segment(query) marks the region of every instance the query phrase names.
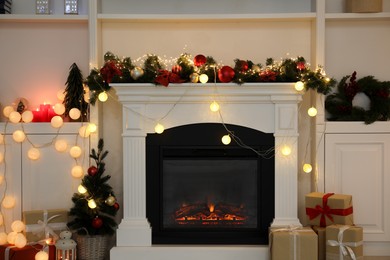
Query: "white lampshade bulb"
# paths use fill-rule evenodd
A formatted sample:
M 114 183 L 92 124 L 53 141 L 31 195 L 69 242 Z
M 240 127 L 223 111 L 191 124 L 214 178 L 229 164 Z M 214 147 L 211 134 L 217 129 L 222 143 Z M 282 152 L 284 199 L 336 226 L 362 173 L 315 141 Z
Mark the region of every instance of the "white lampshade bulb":
M 55 143 L 55 148 L 58 152 L 62 152 L 66 151 L 68 143 L 67 145 L 67 142 L 65 140 L 59 139 L 61 140 L 57 140 Z
M 223 144 L 228 145 L 231 143 L 231 137 L 228 135 L 224 135 L 221 140 Z
M 316 116 L 317 114 L 317 109 L 314 107 L 312 107 L 308 109 L 308 115 L 312 117 Z
M 157 134 L 159 134 L 163 133 L 165 129 L 163 125 L 159 123 L 155 126 L 155 128 L 154 129 Z
M 65 92 L 62 88 L 61 90 L 58 90 L 57 95 L 58 100 L 63 101 L 65 98 Z
M 39 159 L 40 157 L 40 151 L 36 148 L 33 147 L 29 149 L 27 155 L 29 159 L 34 160 L 34 161 Z
M 22 117 L 20 113 L 16 111 L 12 111 L 9 115 L 9 118 L 10 122 L 15 123 L 19 123 Z
M 96 132 L 97 128 L 96 124 L 92 123 L 89 123 L 88 125 L 88 129 L 90 133 L 92 133 Z
M 55 128 L 59 128 L 62 127 L 63 123 L 63 121 L 62 117 L 57 115 L 57 116 L 52 117 L 51 122 L 51 126 Z
M 47 252 L 43 251 L 39 251 L 35 256 L 35 260 L 48 260 L 49 258 L 49 256 Z
M 64 104 L 60 103 L 56 103 L 58 104 L 55 104 L 53 108 L 54 112 L 58 115 L 60 115 L 64 114 L 65 110 L 65 108 Z
M 25 229 L 25 225 L 22 221 L 18 220 L 16 220 L 12 222 L 11 227 L 12 231 L 17 232 L 17 233 L 21 232 Z
M 28 110 L 27 110 L 23 112 L 21 118 L 22 116 L 22 121 L 26 123 L 28 123 L 32 122 L 33 118 L 34 117 L 32 112 Z
M 106 102 L 108 98 L 108 96 L 106 92 L 104 91 L 102 92 L 98 95 L 98 97 L 99 101 L 104 102 Z
M 79 135 L 84 138 L 86 138 L 90 136 L 90 131 L 88 125 L 83 125 L 85 126 L 80 127 L 79 131 Z
M 2 203 L 2 206 L 7 209 L 10 209 L 14 207 L 16 202 L 15 200 L 16 199 L 10 196 L 5 196 Z
M 220 106 L 219 105 L 216 101 L 213 101 L 210 105 L 210 109 L 212 112 L 216 112 L 219 111 Z
M 82 153 L 82 149 L 78 146 L 74 146 L 72 147 L 71 147 L 69 152 L 72 158 L 78 158 L 80 157 Z
M 295 83 L 295 89 L 298 91 L 302 91 L 304 88 L 304 83 L 301 81 L 299 81 Z
M 4 116 L 8 118 L 10 115 L 10 113 L 14 111 L 13 107 L 11 106 L 6 106 L 3 108 L 3 112 Z
M 74 108 L 70 109 L 69 113 L 69 117 L 74 120 L 75 120 L 79 119 L 81 115 L 81 111 L 77 108 Z
M 83 177 L 84 173 L 83 168 L 81 166 L 77 165 L 73 167 L 71 171 L 72 176 L 75 178 L 79 178 Z
M 22 130 L 17 130 L 15 131 L 14 131 L 12 136 L 14 141 L 20 143 L 24 141 L 26 137 L 26 136 Z

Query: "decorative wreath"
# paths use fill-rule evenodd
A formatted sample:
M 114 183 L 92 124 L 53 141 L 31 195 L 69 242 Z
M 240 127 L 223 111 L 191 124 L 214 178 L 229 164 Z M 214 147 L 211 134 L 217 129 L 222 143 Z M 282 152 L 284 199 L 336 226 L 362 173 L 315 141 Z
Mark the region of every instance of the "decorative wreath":
M 327 77 L 321 67 L 315 70 L 311 70 L 303 57 L 299 56 L 295 59 L 289 58 L 282 60 L 278 62 L 271 58 L 267 59 L 265 64 L 255 63 L 249 60 L 235 59 L 232 67 L 219 65 L 212 56 L 196 55 L 193 59 L 190 54 L 185 53 L 173 61 L 176 63 L 170 68 L 159 56 L 147 54 L 142 57 L 144 61 L 143 65 L 136 66 L 129 57 L 121 59 L 111 52 L 107 52 L 104 56 L 104 65 L 99 69 L 93 69 L 90 73 L 85 82 L 88 86 L 90 91 L 90 103 L 93 105 L 101 92 L 110 90 L 110 83 L 152 83 L 158 85 L 168 86 L 169 83 L 180 83 L 189 82 L 196 83 L 202 74 L 206 74 L 209 82 L 233 82 L 240 85 L 249 82 L 293 82 L 302 81 L 306 89 L 313 89 L 322 94 L 328 94 L 335 85 L 335 80 Z
M 366 76 L 356 81 L 356 70 L 352 75 L 348 75 L 342 78 L 337 87 L 337 92 L 329 95 L 326 97 L 325 108 L 329 115 L 328 121 L 363 121 L 367 124 L 370 124 L 376 121 L 386 121 L 390 119 L 390 99 L 389 95 L 390 89 L 390 81 L 386 81 L 382 82 L 377 80 L 372 76 Z M 365 98 L 366 102 L 358 101 Z

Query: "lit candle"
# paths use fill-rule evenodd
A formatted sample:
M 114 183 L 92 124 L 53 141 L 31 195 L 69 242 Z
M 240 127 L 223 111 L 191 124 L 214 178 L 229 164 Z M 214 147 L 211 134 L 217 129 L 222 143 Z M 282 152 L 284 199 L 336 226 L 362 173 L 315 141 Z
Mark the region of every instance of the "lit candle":
M 31 122 L 41 122 L 42 118 L 41 120 L 41 112 L 38 107 L 36 110 L 32 111 L 33 115 L 33 121 Z
M 51 106 L 49 105 L 51 104 L 47 104 L 45 103 L 40 105 L 41 118 L 41 122 L 47 122 L 51 121 L 49 119 L 49 110 Z

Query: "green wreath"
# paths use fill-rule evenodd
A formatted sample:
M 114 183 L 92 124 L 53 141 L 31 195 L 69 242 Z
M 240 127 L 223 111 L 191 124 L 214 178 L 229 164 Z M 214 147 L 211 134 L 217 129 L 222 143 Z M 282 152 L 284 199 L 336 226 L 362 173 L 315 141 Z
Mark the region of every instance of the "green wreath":
M 382 82 L 377 80 L 372 76 L 366 76 L 356 81 L 356 72 L 352 73 L 354 74 L 343 77 L 337 87 L 337 92 L 329 95 L 326 97 L 325 108 L 329 115 L 328 121 L 363 121 L 367 124 L 370 124 L 376 121 L 386 121 L 390 119 L 390 99 L 389 95 L 390 89 L 390 81 L 386 81 Z M 358 93 L 364 93 L 369 98 L 370 102 L 369 108 L 364 109 L 363 107 L 353 105 L 353 100 Z

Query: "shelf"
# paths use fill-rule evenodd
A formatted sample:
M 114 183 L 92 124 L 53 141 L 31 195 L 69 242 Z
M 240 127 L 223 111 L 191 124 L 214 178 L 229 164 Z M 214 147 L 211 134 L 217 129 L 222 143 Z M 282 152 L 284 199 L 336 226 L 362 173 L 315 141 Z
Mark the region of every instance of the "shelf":
M 380 13 L 329 13 L 324 16 L 328 20 L 371 20 L 369 19 L 378 20 L 390 20 L 390 12 L 384 12 Z
M 194 22 L 214 22 L 237 21 L 253 21 L 257 20 L 268 21 L 284 21 L 299 20 L 309 21 L 315 19 L 316 15 L 315 13 L 276 13 L 272 14 L 98 14 L 98 19 L 105 22 L 165 22 L 175 21 Z
M 87 23 L 88 21 L 88 16 L 86 15 L 39 15 L 31 14 L 33 15 L 25 14 L 3 14 L 1 15 L 0 16 L 0 22 L 60 22 L 58 23 L 67 22 L 71 22 L 80 23 L 78 22 Z

